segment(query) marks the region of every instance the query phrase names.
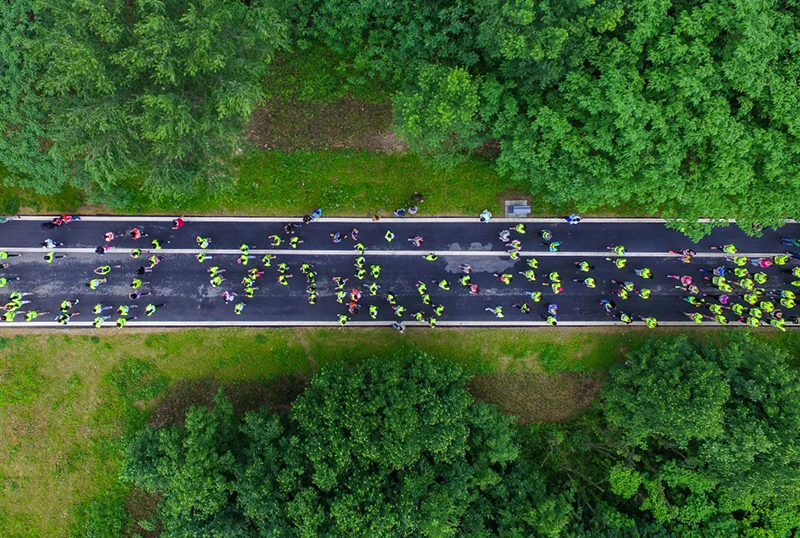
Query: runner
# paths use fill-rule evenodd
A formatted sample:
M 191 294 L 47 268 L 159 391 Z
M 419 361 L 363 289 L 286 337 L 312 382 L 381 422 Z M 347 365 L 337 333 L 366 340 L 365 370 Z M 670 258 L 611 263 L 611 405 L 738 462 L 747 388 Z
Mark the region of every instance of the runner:
M 12 254 L 5 251 L 0 251 L 0 260 L 4 260 L 10 257 L 17 257 L 21 255 L 19 254 Z
M 92 279 L 88 284 L 87 282 L 86 287 L 88 287 L 93 290 L 97 290 L 101 284 L 106 283 L 108 279 L 102 278 L 104 279 Z
M 573 279 L 574 282 L 582 282 L 586 287 L 591 289 L 596 288 L 596 281 L 593 277 L 588 277 L 582 280 L 580 279 Z
M 670 250 L 669 253 L 673 254 L 680 255 L 683 262 L 685 263 L 689 263 L 692 261 L 692 257 L 696 255 L 696 252 L 687 248 L 676 251 Z
M 142 237 L 146 237 L 150 234 L 144 233 L 140 230 L 138 228 L 134 228 L 129 232 L 129 236 L 134 240 L 137 240 Z
M 49 264 L 53 262 L 56 259 L 66 258 L 68 254 L 64 254 L 56 255 L 53 251 L 46 253 L 43 259 Z
M 66 313 L 67 312 L 75 305 L 79 304 L 79 299 L 75 298 L 77 299 L 71 300 L 67 300 L 63 301 L 60 305 L 60 309 L 62 313 Z
M 612 262 L 619 269 L 624 268 L 627 264 L 627 260 L 624 258 L 612 258 L 608 257 L 604 259 Z
M 63 243 L 57 242 L 51 239 L 47 238 L 44 242 L 40 243 L 41 248 L 46 249 L 52 249 L 58 247 L 63 247 Z
M 209 238 L 206 238 L 201 236 L 197 236 L 196 239 L 197 244 L 199 248 L 204 249 L 205 249 L 209 248 L 211 241 Z
M 429 255 L 424 256 L 424 259 L 428 261 L 436 261 L 438 258 L 438 256 L 432 253 L 428 254 Z
M 235 305 L 234 309 L 234 313 L 237 315 L 241 315 L 242 312 L 246 305 L 246 303 L 242 302 L 240 302 Z
M 54 319 L 63 325 L 67 325 L 70 320 L 74 317 L 80 315 L 80 312 L 75 312 L 69 313 L 63 312 Z
M 119 317 L 116 321 L 116 326 L 118 329 L 122 329 L 127 323 L 129 321 L 138 319 L 137 315 L 131 317 Z
M 430 281 L 434 284 L 438 284 L 438 286 L 442 289 L 446 291 L 450 291 L 450 286 L 448 281 L 445 279 L 439 280 L 441 281 L 434 280 Z
M 130 251 L 130 257 L 134 259 L 138 259 L 141 255 L 142 253 L 141 249 L 135 248 Z
M 643 268 L 641 269 L 634 269 L 635 274 L 639 276 L 644 279 L 649 279 L 653 277 L 651 270 L 648 268 Z
M 103 265 L 105 266 L 100 266 L 94 269 L 93 272 L 98 275 L 103 276 L 108 274 L 111 272 L 112 268 L 121 268 L 121 266 L 119 265 L 112 266 L 110 265 Z
M 658 324 L 657 325 L 657 321 L 655 317 L 647 317 L 639 316 L 639 317 L 645 324 L 647 328 L 652 329 L 656 328 Z
M 511 305 L 511 306 L 520 310 L 521 313 L 526 314 L 530 313 L 532 309 L 531 308 L 527 303 L 517 304 L 515 303 Z
M 613 245 L 611 246 L 607 246 L 606 248 L 607 250 L 611 250 L 614 254 L 621 256 L 626 254 L 626 250 L 624 246 L 620 245 Z
M 20 280 L 20 277 L 15 276 L 12 276 L 8 277 L 0 277 L 0 288 L 5 287 L 8 283 L 9 281 L 13 281 Z
M 398 331 L 400 334 L 404 334 L 405 328 L 402 321 L 398 321 L 400 322 L 392 322 L 391 327 Z
M 206 260 L 213 259 L 213 256 L 209 255 L 208 256 L 205 252 L 201 252 L 196 255 L 196 259 L 197 259 L 199 263 L 204 263 Z
M 283 239 L 277 235 L 273 234 L 274 235 L 269 235 L 268 238 L 271 242 L 271 245 L 274 247 L 280 246 L 283 242 Z
M 466 274 L 464 274 L 458 279 L 460 284 L 465 287 L 469 286 L 470 284 L 471 279 L 470 275 Z
M 497 306 L 493 308 L 489 307 L 485 307 L 485 311 L 489 312 L 495 315 L 496 318 L 503 318 L 504 316 L 503 311 L 501 306 Z
M 369 314 L 372 319 L 377 319 L 378 311 L 379 311 L 378 306 L 374 305 L 369 306 Z
M 574 262 L 576 269 L 582 272 L 589 272 L 589 271 L 594 269 L 594 266 L 590 265 L 588 261 L 576 261 L 578 262 Z
M 503 284 L 510 285 L 513 279 L 513 275 L 507 273 L 501 274 L 497 273 L 493 273 L 493 276 L 499 279 Z
M 98 315 L 107 310 L 113 310 L 113 306 L 109 305 L 105 307 L 102 303 L 98 303 L 93 307 L 92 312 L 93 314 Z
M 733 244 L 725 244 L 727 245 L 713 246 L 709 247 L 710 249 L 715 250 L 720 250 L 728 254 L 735 254 L 739 251 L 738 250 Z
M 423 241 L 423 237 L 421 235 L 416 236 L 407 240 L 411 242 L 417 248 L 421 247 Z
M 141 290 L 138 290 L 131 292 L 128 296 L 130 300 L 138 300 L 140 297 L 153 295 L 151 291 L 142 292 Z
M 151 284 L 151 282 L 149 281 L 142 281 L 142 280 L 138 278 L 134 278 L 131 283 L 130 286 L 131 288 L 136 289 L 140 288 L 143 284 Z
M 355 250 L 361 255 L 363 255 L 366 249 L 366 247 L 361 243 L 357 243 L 354 247 Z
M 296 249 L 298 245 L 304 242 L 304 241 L 300 239 L 295 235 L 294 237 L 293 235 L 289 241 L 291 248 Z
M 619 320 L 627 325 L 631 324 L 633 320 L 632 320 L 631 316 L 626 313 L 622 312 L 618 312 L 620 313 L 614 314 L 613 313 L 612 317 L 617 317 Z
M 698 312 L 688 313 L 690 312 L 682 312 L 685 316 L 689 317 L 694 323 L 699 324 L 705 319 L 711 319 Z
M 139 304 L 133 304 L 129 305 L 120 305 L 117 309 L 117 313 L 121 315 L 122 316 L 126 316 L 130 313 L 130 309 L 133 308 L 138 308 Z
M 615 302 L 611 300 L 603 299 L 600 302 L 601 305 L 605 310 L 607 314 L 610 314 L 616 306 Z
M 382 268 L 378 265 L 371 265 L 370 267 L 370 271 L 373 278 L 378 279 L 380 275 L 381 269 Z
M 183 217 L 179 217 L 179 218 L 174 219 L 172 225 L 172 229 L 179 229 L 184 226 L 184 221 Z
M 165 303 L 154 304 L 150 303 L 145 308 L 145 313 L 148 317 L 151 316 L 155 313 L 157 308 L 165 306 Z

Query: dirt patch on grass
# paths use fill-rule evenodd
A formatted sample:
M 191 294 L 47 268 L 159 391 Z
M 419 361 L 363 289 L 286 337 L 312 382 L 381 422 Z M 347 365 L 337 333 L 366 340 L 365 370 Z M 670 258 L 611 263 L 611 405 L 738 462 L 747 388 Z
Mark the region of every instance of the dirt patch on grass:
M 408 150 L 408 146 L 391 131 L 392 113 L 390 103 L 372 103 L 347 96 L 332 103 L 299 102 L 276 98 L 271 100 L 262 108 L 256 110 L 251 116 L 246 132 L 247 139 L 263 150 L 317 150 L 343 148 L 357 149 L 385 153 Z
M 123 536 L 127 538 L 132 538 L 139 535 L 143 538 L 150 538 L 159 536 L 162 530 L 162 525 L 157 513 L 157 505 L 161 498 L 161 495 L 155 494 L 150 494 L 139 488 L 133 487 L 125 503 L 126 510 L 132 521 L 129 525 L 123 532 Z M 145 522 L 153 522 L 152 526 L 153 530 L 148 530 L 141 526 L 139 522 L 149 527 Z
M 517 423 L 524 424 L 535 422 L 551 422 L 564 420 L 588 406 L 597 396 L 602 386 L 602 378 L 575 373 L 544 374 L 533 372 L 516 372 L 496 375 L 479 375 L 471 378 L 468 384 L 469 390 L 478 401 L 497 404 L 501 412 L 517 416 Z
M 243 413 L 265 407 L 274 412 L 287 411 L 309 384 L 309 378 L 295 374 L 278 377 L 268 381 L 252 381 L 236 383 L 224 383 L 224 394 L 233 405 L 235 413 Z M 149 425 L 155 428 L 169 425 L 183 426 L 186 414 L 192 406 L 211 406 L 218 389 L 223 384 L 214 379 L 183 380 L 172 386 L 152 414 Z

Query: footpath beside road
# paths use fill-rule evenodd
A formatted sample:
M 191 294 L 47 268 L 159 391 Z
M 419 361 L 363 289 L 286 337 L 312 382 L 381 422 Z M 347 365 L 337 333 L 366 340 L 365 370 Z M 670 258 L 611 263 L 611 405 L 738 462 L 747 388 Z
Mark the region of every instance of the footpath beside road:
M 184 227 L 173 231 L 171 217 L 89 217 L 45 232 L 40 226 L 53 217 L 26 217 L 0 225 L 0 250 L 11 254 L 0 274 L 10 280 L 0 291 L 5 303 L 12 292 L 31 294 L 19 310 L 51 311 L 28 323 L 22 313 L 2 327 L 92 327 L 95 304 L 114 307 L 103 326 L 114 327 L 119 305 L 133 305 L 126 327 L 221 326 L 338 326 L 340 314 L 349 318 L 345 326 L 386 326 L 401 319 L 409 325 L 417 324 L 413 315 L 419 312 L 425 324 L 434 316 L 437 326 L 546 326 L 547 305 L 558 304 L 558 326 L 617 325 L 622 323 L 604 310 L 599 301 L 610 298 L 617 304 L 612 314 L 626 313 L 642 326 L 639 316 L 657 318 L 659 325 L 696 325 L 682 313 L 696 311 L 714 317 L 706 306 L 694 307 L 680 298 L 690 296 L 671 275 L 691 276 L 708 305 L 719 301 L 711 295 L 725 295 L 699 270 L 733 266 L 728 255 L 711 247 L 734 243 L 739 255 L 754 259 L 778 256 L 793 248 L 782 245 L 779 237 L 800 237 L 800 225 L 792 223 L 753 239 L 734 226 L 718 229 L 697 244 L 655 219 L 586 219 L 575 227 L 556 219 L 494 219 L 488 224 L 465 218 L 345 219 L 321 218 L 288 234 L 283 230 L 286 223 L 302 224 L 301 219 L 186 217 Z M 800 290 L 791 285 L 796 258 L 785 264 L 761 269 L 747 263 L 751 274 L 761 271 L 768 275 L 763 299 L 781 290 Z M 155 254 L 164 258 L 152 271 L 138 277 L 145 283 L 139 290 L 152 294 L 130 301 L 131 283 L 140 267 L 149 267 L 148 257 Z M 55 321 L 63 300 L 80 300 L 70 311 L 81 313 L 64 326 Z M 46 264 L 40 243 L 48 238 L 64 245 L 51 250 L 66 257 Z M 621 283 L 632 282 L 636 290 L 650 290 L 648 300 L 632 292 L 625 300 L 614 294 Z M 242 280 L 253 267 L 265 273 L 255 280 L 252 299 L 245 296 Z M 317 304 L 309 304 L 309 281 L 299 270 L 304 263 L 312 265 Z M 479 286 L 475 295 L 459 283 L 463 264 L 471 265 L 470 284 Z M 550 252 L 539 233 L 546 228 L 561 245 L 557 252 Z M 357 278 L 355 244 L 363 245 L 365 276 Z M 209 267 L 223 268 L 225 281 L 215 288 L 210 282 Z M 210 239 L 205 263 L 198 262 L 198 236 Z M 344 288 L 348 296 L 338 303 L 334 277 L 349 278 Z M 668 251 L 690 248 L 697 252 L 690 264 Z M 348 310 L 353 289 L 361 293 L 359 313 L 351 314 Z M 510 241 L 501 241 L 499 232 L 524 222 L 525 233 L 510 231 Z M 529 281 L 524 274 L 532 257 L 538 261 L 535 281 Z M 406 312 L 399 318 L 385 297 L 391 293 Z M 558 272 L 564 290 L 555 294 L 548 275 Z M 741 302 L 746 291 L 736 286 L 729 295 L 731 304 Z M 116 265 L 106 277 L 98 277 L 92 270 L 103 265 Z M 242 243 L 250 246 L 248 265 L 239 264 Z M 278 282 L 280 263 L 287 263 L 287 286 Z M 508 242 L 519 240 L 518 260 L 510 256 Z M 578 271 L 573 262 L 586 261 L 593 267 L 588 273 Z M 626 253 L 618 257 L 605 247 L 624 244 Z M 146 304 L 162 304 L 151 317 L 143 315 Z M 789 319 L 797 308 L 780 308 L 778 297 L 771 300 Z M 94 278 L 107 278 L 95 291 L 85 286 Z M 654 278 L 642 279 L 634 269 L 649 268 Z M 739 317 L 725 307 L 724 316 L 734 326 Z M 426 284 L 430 305 L 415 285 L 420 281 Z M 221 299 L 224 290 L 238 295 L 230 304 Z M 135 240 L 127 235 L 135 227 L 147 235 Z M 627 259 L 626 267 L 619 268 L 606 257 Z M 510 284 L 503 284 L 494 274 L 514 275 Z M 485 310 L 499 306 L 504 310 L 502 319 Z M 112 246 L 103 256 L 94 253 L 99 245 Z M 597 287 L 588 289 L 581 281 L 591 276 Z M 294 235 L 302 241 L 294 250 L 287 242 Z M 542 292 L 541 301 L 535 302 L 525 292 Z M 450 290 L 441 289 L 434 281 L 448 280 Z M 273 247 L 270 235 L 281 237 L 282 245 Z M 380 276 L 372 278 L 372 265 L 380 265 Z M 137 260 L 129 255 L 134 247 L 143 252 Z M 265 255 L 275 256 L 267 267 L 261 262 Z M 234 312 L 235 304 L 245 303 L 241 315 Z M 422 236 L 419 249 L 408 239 Z M 151 249 L 151 240 L 158 239 L 162 249 Z M 349 238 L 354 227 L 358 229 L 358 242 Z M 511 306 L 528 304 L 528 314 Z M 103 238 L 110 231 L 117 237 L 109 243 Z M 337 244 L 332 239 L 337 232 L 345 238 Z M 379 309 L 373 320 L 369 312 L 372 305 Z M 435 306 L 444 306 L 441 316 L 434 313 Z M 438 257 L 434 262 L 423 258 L 431 253 Z M 395 235 L 391 242 L 386 240 L 387 231 Z M 730 282 L 740 280 L 729 273 Z

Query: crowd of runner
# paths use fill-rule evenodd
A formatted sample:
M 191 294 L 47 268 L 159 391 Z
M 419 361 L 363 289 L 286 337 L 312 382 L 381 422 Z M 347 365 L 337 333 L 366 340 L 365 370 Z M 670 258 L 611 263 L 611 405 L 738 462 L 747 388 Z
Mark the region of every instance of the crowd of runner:
M 562 243 L 550 229 L 530 230 L 524 222 L 499 231 L 498 237 L 515 269 L 491 275 L 504 287 L 522 279 L 526 287 L 512 303 L 481 306 L 495 318 L 504 318 L 511 308 L 555 326 L 559 323 L 558 297 L 567 286 L 601 287 L 609 293 L 597 303 L 597 308 L 625 325 L 640 321 L 649 328 L 658 327 L 658 320 L 652 314 L 641 314 L 653 292 L 648 284 L 657 278 L 674 280 L 675 298 L 687 318 L 696 324 L 740 322 L 753 327 L 768 325 L 783 331 L 787 322 L 797 324 L 800 320 L 792 311 L 796 306 L 795 290 L 800 289 L 800 266 L 790 263 L 800 255 L 793 252 L 753 259 L 739 254 L 735 244 L 712 246 L 726 256 L 712 266 L 699 266 L 692 249 L 668 251 L 682 260 L 685 270 L 678 274 L 656 275 L 648 266 L 630 266 L 624 245 L 607 245 L 608 256 L 599 263 L 610 263 L 619 277 L 601 282 L 593 274 L 595 266 L 587 260 L 574 260 L 574 274 L 564 277 L 559 272 L 542 270 L 536 257 L 522 256 L 523 246 L 531 236 L 539 249 L 559 253 Z M 56 308 L 46 310 L 32 309 L 33 293 L 12 291 L 2 313 L 5 321 L 53 319 L 64 326 L 84 311 L 98 328 L 112 323 L 122 329 L 129 321 L 156 315 L 168 305 L 152 300 L 151 276 L 165 259 L 160 251 L 173 240 L 171 235 L 155 237 L 144 227 L 106 231 L 95 251 L 101 258 L 122 239 L 133 240 L 135 245 L 127 254 L 142 263 L 132 274 L 125 274 L 118 263 L 101 263 L 85 281 L 86 289 L 101 290 L 112 281 L 126 280 L 129 291 L 111 304 L 99 302 L 86 305 L 77 298 L 65 297 Z M 393 321 L 392 326 L 402 332 L 404 320 L 413 320 L 434 327 L 445 314 L 444 294 L 463 293 L 470 296 L 482 296 L 470 264 L 461 264 L 457 278 L 446 274 L 436 279 L 416 281 L 417 299 L 401 304 L 395 291 L 381 284 L 381 266 L 370 259 L 358 228 L 329 234 L 334 245 L 347 241 L 353 245 L 353 272 L 329 277 L 335 290 L 331 299 L 342 305 L 336 319 L 342 325 L 355 318 L 378 320 L 381 311 Z M 214 237 L 196 235 L 196 261 L 206 267 L 208 286 L 238 316 L 245 315 L 247 303 L 269 296 L 269 286 L 303 286 L 310 306 L 319 302 L 318 275 L 313 264 L 295 255 L 285 261 L 272 254 L 257 256 L 253 245 L 239 244 L 237 278 L 231 277 L 234 267 L 226 267 L 207 251 L 216 243 Z M 265 237 L 272 249 L 297 249 L 304 241 L 299 232 L 313 233 L 312 222 L 323 214 L 319 208 L 299 222 L 286 224 L 282 233 Z M 20 280 L 13 288 L 26 288 L 8 260 L 19 254 L 0 251 L 0 288 Z M 48 265 L 68 256 L 57 250 L 65 245 L 48 238 L 38 244 L 45 252 L 43 259 Z M 79 221 L 77 216 L 63 215 L 41 225 L 44 232 Z M 190 234 L 182 217 L 173 221 L 172 234 Z M 422 234 L 406 238 L 412 247 L 422 250 L 426 240 Z M 800 247 L 800 239 L 781 238 L 782 246 Z M 388 245 L 397 239 L 392 230 L 386 230 L 382 238 Z M 427 262 L 437 262 L 437 254 L 419 252 Z M 781 284 L 787 280 L 780 273 L 790 274 L 788 286 Z

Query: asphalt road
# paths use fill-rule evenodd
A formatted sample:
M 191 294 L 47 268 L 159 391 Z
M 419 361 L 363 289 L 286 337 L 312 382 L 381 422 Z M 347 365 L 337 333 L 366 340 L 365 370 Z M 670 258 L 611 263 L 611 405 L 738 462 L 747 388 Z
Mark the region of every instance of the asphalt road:
M 90 310 L 97 302 L 104 305 L 139 304 L 131 310 L 139 318 L 128 325 L 275 325 L 338 324 L 337 315 L 348 313 L 345 305 L 337 302 L 333 276 L 349 278 L 345 290 L 360 289 L 362 310 L 348 320 L 348 325 L 386 324 L 399 320 L 384 297 L 390 291 L 407 310 L 401 319 L 409 323 L 417 311 L 430 318 L 434 304 L 445 306 L 437 325 L 544 325 L 548 304 L 557 304 L 559 325 L 620 323 L 601 308 L 600 299 L 614 299 L 618 311 L 631 315 L 640 326 L 638 316 L 653 316 L 663 325 L 690 321 L 681 313 L 696 310 L 678 297 L 687 295 L 668 274 L 691 275 L 704 293 L 720 294 L 699 270 L 732 264 L 710 246 L 734 243 L 741 254 L 756 257 L 784 253 L 779 237 L 800 237 L 800 224 L 789 224 L 777 231 L 766 230 L 761 238 L 750 238 L 733 226 L 717 230 L 697 245 L 659 222 L 586 220 L 577 225 L 524 219 L 517 221 L 494 220 L 487 225 L 471 219 L 384 219 L 378 222 L 322 218 L 295 231 L 303 242 L 294 250 L 286 242 L 274 248 L 267 236 L 274 234 L 288 240 L 282 225 L 298 219 L 186 219 L 185 227 L 172 231 L 170 219 L 156 217 L 88 218 L 44 232 L 40 226 L 49 216 L 0 224 L 0 250 L 12 254 L 0 276 L 19 277 L 0 290 L 5 299 L 11 292 L 32 293 L 23 309 L 51 310 L 33 323 L 25 323 L 23 314 L 0 328 L 25 325 L 63 327 L 54 320 L 64 299 L 80 299 L 72 311 L 82 312 L 65 327 L 87 327 L 95 317 Z M 161 241 L 163 261 L 141 279 L 151 282 L 141 288 L 153 294 L 133 302 L 127 297 L 137 268 L 147 264 L 151 239 Z M 365 247 L 367 276 L 360 282 L 356 277 L 354 241 L 350 237 L 335 245 L 330 234 L 349 234 L 354 227 L 359 229 L 359 240 Z M 765 290 L 793 289 L 789 272 L 799 261 L 793 259 L 788 265 L 763 269 L 769 277 Z M 518 222 L 526 222 L 526 234 L 510 233 L 523 244 L 520 259 L 512 261 L 498 233 Z M 633 282 L 637 288 L 650 288 L 652 295 L 647 301 L 633 294 L 626 301 L 615 297 L 613 280 Z M 244 298 L 241 278 L 254 266 L 264 271 L 253 299 Z M 310 263 L 316 273 L 318 303 L 309 305 L 306 278 L 299 270 L 302 263 Z M 628 265 L 620 270 L 607 260 L 607 245 L 625 244 Z M 97 276 L 91 270 L 104 264 L 117 265 L 97 291 L 84 285 Z M 46 238 L 65 244 L 53 250 L 68 257 L 46 264 L 43 257 L 47 251 L 38 246 Z M 471 282 L 480 288 L 475 296 L 457 282 L 464 263 L 472 266 Z M 538 233 L 546 227 L 562 245 L 559 252 L 549 253 Z M 211 238 L 208 252 L 214 259 L 198 263 L 196 236 Z M 206 270 L 213 265 L 225 268 L 226 282 L 214 289 Z M 530 283 L 522 274 L 530 257 L 538 259 L 537 280 Z M 667 251 L 689 247 L 698 254 L 689 265 Z M 561 275 L 564 291 L 555 295 L 546 276 L 554 270 Z M 248 244 L 254 257 L 246 267 L 237 263 L 241 244 Z M 288 286 L 279 285 L 277 265 L 285 261 L 289 266 Z M 425 305 L 415 286 L 418 281 L 426 282 L 432 305 Z M 578 272 L 573 263 L 584 259 L 595 267 L 588 274 Z M 634 273 L 634 268 L 650 268 L 655 278 L 644 280 Z M 591 290 L 572 278 L 596 278 L 597 288 Z M 142 312 L 147 303 L 164 304 L 149 318 Z M 510 284 L 502 284 L 492 273 L 508 273 L 515 276 Z M 135 241 L 126 235 L 135 226 L 148 235 Z M 542 300 L 538 304 L 525 296 L 524 291 L 542 291 Z M 221 297 L 222 291 L 237 292 L 237 299 L 228 305 Z M 134 246 L 146 251 L 139 260 L 132 259 L 128 254 Z M 505 315 L 501 320 L 484 309 L 501 306 Z M 274 253 L 271 267 L 261 266 L 263 253 Z M 369 274 L 370 265 L 381 265 L 381 275 L 375 280 Z M 532 312 L 525 314 L 510 306 L 527 302 Z M 102 257 L 93 251 L 100 244 L 113 247 Z M 247 303 L 241 315 L 236 315 L 232 306 L 242 300 Z M 442 290 L 432 281 L 448 279 L 451 290 Z M 416 249 L 408 239 L 421 234 L 423 245 Z M 110 230 L 120 237 L 107 244 L 102 237 Z M 378 305 L 377 320 L 370 319 L 368 306 Z M 373 297 L 367 288 L 374 282 L 381 287 Z M 423 259 L 430 251 L 439 254 L 436 262 Z M 385 240 L 387 229 L 396 234 L 392 243 Z M 729 295 L 740 302 L 741 289 Z M 738 318 L 728 310 L 725 316 L 732 322 Z M 796 314 L 795 309 L 785 311 L 787 318 Z M 105 325 L 114 326 L 115 313 Z

